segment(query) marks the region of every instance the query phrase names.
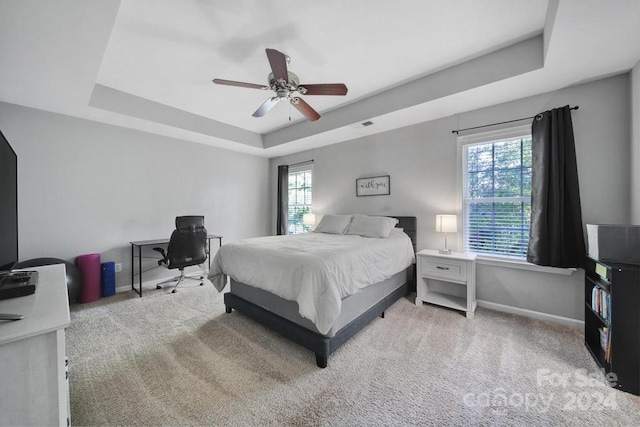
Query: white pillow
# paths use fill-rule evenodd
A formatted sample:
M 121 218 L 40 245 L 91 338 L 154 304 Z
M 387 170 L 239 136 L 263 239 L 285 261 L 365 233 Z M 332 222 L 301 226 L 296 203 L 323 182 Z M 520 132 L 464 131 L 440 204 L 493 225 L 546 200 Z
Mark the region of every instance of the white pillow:
M 354 235 L 359 235 L 365 237 L 384 238 L 388 237 L 391 231 L 399 221 L 395 218 L 376 216 L 371 216 L 355 214 L 345 234 Z
M 349 225 L 352 219 L 352 215 L 330 215 L 328 214 L 323 216 L 319 224 L 315 227 L 314 232 L 318 232 L 334 234 L 343 234 L 346 229 Z

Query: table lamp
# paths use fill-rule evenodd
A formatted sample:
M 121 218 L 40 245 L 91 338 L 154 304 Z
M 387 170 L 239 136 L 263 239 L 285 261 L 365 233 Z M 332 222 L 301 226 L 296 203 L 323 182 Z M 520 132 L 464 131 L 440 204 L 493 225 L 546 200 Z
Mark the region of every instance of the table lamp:
M 457 215 L 436 215 L 436 232 L 443 232 L 445 239 L 444 249 L 440 249 L 438 253 L 445 254 L 451 254 L 451 250 L 447 248 L 447 233 L 453 233 L 457 232 Z
M 311 213 L 306 213 L 308 214 L 304 214 L 303 217 L 302 221 L 304 225 L 311 226 L 311 227 L 315 226 L 316 218 L 315 219 L 315 214 Z

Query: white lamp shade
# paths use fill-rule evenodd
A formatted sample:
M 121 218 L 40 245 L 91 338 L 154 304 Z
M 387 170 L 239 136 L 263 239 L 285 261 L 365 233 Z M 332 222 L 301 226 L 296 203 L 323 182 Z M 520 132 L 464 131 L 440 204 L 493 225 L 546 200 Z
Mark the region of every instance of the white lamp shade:
M 436 232 L 444 232 L 446 233 L 451 232 L 457 232 L 457 215 L 436 215 Z
M 310 226 L 316 225 L 315 224 L 316 220 L 315 215 L 316 214 L 310 213 L 303 215 L 303 224 Z

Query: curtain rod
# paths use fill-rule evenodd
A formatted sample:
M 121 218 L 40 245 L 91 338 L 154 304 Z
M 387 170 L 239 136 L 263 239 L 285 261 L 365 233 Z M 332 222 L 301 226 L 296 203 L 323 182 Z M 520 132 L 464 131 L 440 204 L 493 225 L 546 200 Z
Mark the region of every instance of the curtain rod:
M 463 129 L 453 130 L 452 129 L 452 133 L 459 134 L 459 131 L 460 132 L 477 129 L 496 125 L 503 124 L 526 120 L 535 118 L 537 115 L 535 116 L 527 117 L 523 118 L 506 121 L 489 124 L 473 127 Z M 570 108 L 570 110 L 578 110 L 580 106 L 575 106 Z
M 288 166 L 292 167 L 306 164 L 311 163 L 315 162 L 314 161 L 313 159 L 309 160 L 308 160 L 292 164 L 288 165 Z

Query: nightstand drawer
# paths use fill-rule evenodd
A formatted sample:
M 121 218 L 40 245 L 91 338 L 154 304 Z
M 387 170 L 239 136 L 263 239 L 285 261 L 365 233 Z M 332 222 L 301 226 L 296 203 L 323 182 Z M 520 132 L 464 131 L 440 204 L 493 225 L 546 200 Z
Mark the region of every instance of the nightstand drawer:
M 466 281 L 466 263 L 461 261 L 451 260 L 436 259 L 425 257 L 421 257 L 421 275 L 425 276 L 440 277 L 445 279 L 449 279 L 461 281 Z

